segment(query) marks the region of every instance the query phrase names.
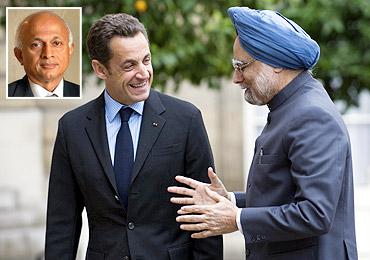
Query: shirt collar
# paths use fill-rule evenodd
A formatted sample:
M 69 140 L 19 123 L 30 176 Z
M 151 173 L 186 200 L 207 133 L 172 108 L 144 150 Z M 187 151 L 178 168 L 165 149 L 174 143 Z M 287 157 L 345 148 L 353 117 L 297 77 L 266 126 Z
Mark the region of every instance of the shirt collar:
M 104 92 L 105 108 L 106 114 L 109 121 L 111 123 L 122 107 L 127 107 L 127 106 L 120 103 L 115 100 L 110 96 L 106 90 Z M 139 101 L 141 102 L 134 103 L 128 106 L 128 107 L 132 108 L 135 112 L 141 115 L 143 114 L 144 105 L 144 101 Z
M 58 84 L 56 88 L 51 92 L 47 90 L 40 85 L 37 84 L 33 82 L 28 78 L 29 84 L 33 93 L 35 97 L 46 97 L 53 96 L 54 93 L 56 96 L 57 97 L 63 97 L 63 92 L 64 80 L 62 79 Z

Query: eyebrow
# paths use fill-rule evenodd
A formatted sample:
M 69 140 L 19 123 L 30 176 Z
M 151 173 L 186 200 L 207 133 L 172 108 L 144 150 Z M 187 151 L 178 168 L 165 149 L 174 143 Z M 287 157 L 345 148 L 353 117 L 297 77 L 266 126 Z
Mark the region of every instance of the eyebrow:
M 137 62 L 137 60 L 135 59 L 128 59 L 124 60 L 121 64 L 120 62 L 120 67 L 122 67 L 129 63 L 131 63 L 136 64 Z M 150 53 L 149 53 L 145 55 L 144 58 L 145 59 L 152 56 L 151 55 Z

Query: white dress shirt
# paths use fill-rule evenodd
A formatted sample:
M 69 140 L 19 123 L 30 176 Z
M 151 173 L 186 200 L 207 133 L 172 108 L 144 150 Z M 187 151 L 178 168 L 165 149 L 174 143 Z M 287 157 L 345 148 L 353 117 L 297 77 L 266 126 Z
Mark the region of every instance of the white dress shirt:
M 239 231 L 243 234 L 243 230 L 241 225 L 240 218 L 241 213 L 242 209 L 240 208 L 238 208 L 236 219 L 236 223 Z M 228 195 L 231 202 L 235 205 L 236 205 L 236 198 L 234 193 L 232 192 L 228 192 Z
M 63 92 L 64 80 L 62 79 L 54 90 L 54 91 L 51 92 L 47 90 L 41 86 L 33 82 L 29 79 L 29 84 L 33 93 L 34 97 L 52 97 L 59 98 L 63 97 Z
M 110 96 L 106 90 L 104 91 L 105 107 L 105 118 L 107 134 L 109 149 L 111 157 L 112 165 L 114 165 L 115 146 L 116 142 L 116 137 L 121 126 L 121 119 L 119 113 L 120 109 L 125 106 L 121 104 L 115 100 Z M 144 108 L 144 101 L 141 101 L 128 106 L 134 110 L 128 122 L 130 130 L 133 143 L 134 155 L 134 159 L 136 158 L 136 154 L 138 143 L 143 112 Z

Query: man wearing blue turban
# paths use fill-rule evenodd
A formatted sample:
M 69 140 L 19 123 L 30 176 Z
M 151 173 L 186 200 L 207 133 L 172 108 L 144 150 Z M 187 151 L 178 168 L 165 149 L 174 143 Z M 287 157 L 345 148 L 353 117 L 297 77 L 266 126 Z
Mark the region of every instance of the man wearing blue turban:
M 353 178 L 350 139 L 345 125 L 339 113 L 321 83 L 312 77 L 311 70 L 319 60 L 320 50 L 318 44 L 296 23 L 276 12 L 265 10 L 255 10 L 244 7 L 232 7 L 228 11 L 237 33 L 233 49 L 234 56 L 232 63 L 234 68 L 233 81 L 245 91 L 246 102 L 257 105 L 268 105 L 270 111 L 265 127 L 255 143 L 255 152 L 249 173 L 245 192 L 229 193 L 211 168 L 207 171 L 212 184 L 206 184 L 181 176 L 176 176 L 176 180 L 191 187 L 169 187 L 168 191 L 189 197 L 171 198 L 172 203 L 185 204 L 178 212 L 177 221 L 182 223 L 180 229 L 197 232 L 192 234 L 192 238 L 201 238 L 228 233 L 238 230 L 244 235 L 247 259 L 302 260 L 306 259 L 319 260 L 357 260 L 354 213 Z

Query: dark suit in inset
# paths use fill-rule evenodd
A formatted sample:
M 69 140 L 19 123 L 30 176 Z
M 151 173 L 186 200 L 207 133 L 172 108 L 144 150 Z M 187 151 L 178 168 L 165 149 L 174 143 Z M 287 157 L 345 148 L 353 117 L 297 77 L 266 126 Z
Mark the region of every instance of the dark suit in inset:
M 33 93 L 29 84 L 29 82 L 27 76 L 24 76 L 23 78 L 13 82 L 8 85 L 8 97 L 34 97 Z M 63 93 L 63 97 L 80 97 L 80 86 L 74 83 L 64 80 Z
M 189 232 L 182 231 L 176 221 L 178 206 L 170 202 L 171 194 L 167 192 L 167 187 L 176 185 L 175 176 L 179 174 L 203 181 L 207 181 L 207 167 L 213 164 L 213 157 L 200 111 L 190 104 L 152 90 L 149 97 L 145 102 L 137 151 L 135 159 L 128 198 L 128 208 L 124 208 L 120 202 L 108 145 L 105 118 L 105 104 L 103 95 L 63 116 L 60 121 L 53 156 L 49 187 L 46 242 L 46 260 L 64 260 L 75 259 L 81 228 L 81 212 L 85 206 L 87 212 L 89 225 L 89 240 L 86 259 L 93 260 L 116 260 L 120 259 L 141 260 L 216 260 L 223 259 L 222 237 L 213 237 L 205 239 L 192 239 Z

